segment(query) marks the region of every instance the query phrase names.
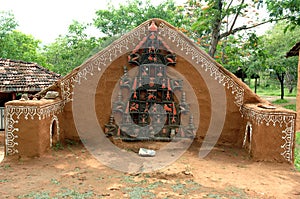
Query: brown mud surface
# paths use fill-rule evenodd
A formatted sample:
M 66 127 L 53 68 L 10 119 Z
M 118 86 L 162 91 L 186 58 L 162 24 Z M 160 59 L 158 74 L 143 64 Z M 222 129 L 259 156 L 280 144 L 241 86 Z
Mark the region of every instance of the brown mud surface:
M 203 160 L 198 157 L 199 146 L 193 144 L 177 161 L 163 169 L 149 173 L 129 174 L 114 170 L 105 166 L 99 162 L 80 144 L 73 144 L 55 148 L 43 156 L 38 158 L 22 160 L 10 159 L 6 159 L 0 163 L 0 198 L 135 198 L 248 198 L 300 198 L 300 172 L 296 171 L 293 166 L 285 163 L 257 162 L 252 161 L 245 150 L 222 146 L 216 146 Z

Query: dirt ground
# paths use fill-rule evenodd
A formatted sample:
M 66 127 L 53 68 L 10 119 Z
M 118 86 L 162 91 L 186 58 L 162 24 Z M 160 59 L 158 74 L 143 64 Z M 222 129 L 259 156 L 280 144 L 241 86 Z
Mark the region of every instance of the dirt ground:
M 50 151 L 42 157 L 33 159 L 24 160 L 18 160 L 6 159 L 0 163 L 0 194 L 1 198 L 134 198 L 132 199 L 141 198 L 300 198 L 300 172 L 297 172 L 292 165 L 280 163 L 256 162 L 252 161 L 244 150 L 222 146 L 218 146 L 205 158 L 201 160 L 198 156 L 199 145 L 194 144 L 175 162 L 164 169 L 150 173 L 132 174 L 128 174 L 108 168 L 99 162 L 80 144 L 74 144 L 54 149 Z
M 296 171 L 292 165 L 282 163 L 258 162 L 251 160 L 245 150 L 222 146 L 216 146 L 205 159 L 198 158 L 199 144 L 194 144 L 174 163 L 161 170 L 150 173 L 129 174 L 114 170 L 105 166 L 96 160 L 81 144 L 70 143 L 61 147 L 56 147 L 40 158 L 28 159 L 6 159 L 0 163 L 0 198 L 114 198 L 131 198 L 135 199 L 142 198 L 286 198 L 300 198 L 300 172 Z M 4 152 L 3 143 L 0 143 L 0 162 Z M 269 101 L 276 100 L 270 97 Z

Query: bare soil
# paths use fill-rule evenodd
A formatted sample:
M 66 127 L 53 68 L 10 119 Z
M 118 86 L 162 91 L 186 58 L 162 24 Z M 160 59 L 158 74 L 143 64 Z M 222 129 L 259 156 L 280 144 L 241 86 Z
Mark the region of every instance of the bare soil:
M 99 162 L 80 144 L 67 145 L 61 150 L 51 150 L 42 157 L 31 159 L 6 159 L 0 163 L 0 194 L 1 198 L 135 198 L 248 198 L 300 198 L 300 172 L 297 172 L 292 165 L 284 163 L 258 162 L 251 160 L 245 150 L 222 146 L 216 146 L 205 159 L 200 159 L 198 156 L 199 144 L 194 143 L 176 162 L 161 170 L 150 173 L 130 174 L 120 172 L 107 167 Z

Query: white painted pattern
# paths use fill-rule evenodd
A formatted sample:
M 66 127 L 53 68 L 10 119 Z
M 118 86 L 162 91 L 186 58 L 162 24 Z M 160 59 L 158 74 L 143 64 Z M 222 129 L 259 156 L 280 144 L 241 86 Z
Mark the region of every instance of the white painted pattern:
M 18 144 L 17 139 L 18 137 L 17 132 L 19 132 L 19 128 L 15 127 L 16 124 L 18 124 L 20 117 L 24 117 L 26 120 L 31 119 L 36 119 L 41 120 L 52 116 L 58 113 L 62 112 L 64 104 L 60 101 L 54 103 L 45 105 L 43 106 L 14 106 L 10 105 L 6 106 L 5 112 L 6 124 L 5 137 L 6 151 L 6 155 L 12 155 L 18 153 L 18 150 L 14 147 Z
M 242 106 L 241 108 L 241 112 L 242 116 L 258 125 L 264 125 L 268 126 L 272 125 L 275 129 L 279 127 L 283 129 L 282 132 L 282 138 L 284 142 L 285 143 L 281 145 L 282 150 L 281 154 L 287 161 L 291 162 L 293 159 L 293 149 L 294 127 L 296 115 L 295 113 L 281 112 L 264 112 L 257 110 L 254 109 L 250 107 Z
M 249 144 L 248 153 L 252 152 L 251 151 L 252 137 L 252 126 L 251 122 L 248 121 L 246 125 L 244 137 L 243 144 L 243 146 L 241 147 L 245 148 L 246 146 L 247 138 L 249 132 L 249 139 L 248 142 L 249 140 Z M 248 130 L 249 128 L 249 131 Z
M 33 119 L 36 115 L 40 119 L 53 115 L 62 110 L 65 104 L 72 101 L 73 95 L 73 88 L 75 84 L 79 84 L 84 80 L 88 80 L 89 75 L 92 76 L 104 71 L 112 61 L 127 52 L 131 51 L 137 44 L 136 42 L 141 40 L 146 34 L 150 21 L 148 21 L 137 28 L 117 40 L 111 45 L 97 54 L 85 63 L 80 66 L 80 70 L 75 71 L 65 78 L 60 81 L 62 102 L 56 105 L 51 105 L 48 107 L 19 107 L 7 106 L 6 123 L 7 129 L 6 133 L 7 141 L 6 145 L 7 147 L 6 154 L 13 154 L 19 152 L 13 147 L 18 144 L 15 140 L 18 136 L 14 134 L 19 129 L 14 127 L 21 115 L 27 118 Z M 233 78 L 229 76 L 215 63 L 207 58 L 199 48 L 186 37 L 162 22 L 161 22 L 158 30 L 160 34 L 169 40 L 169 42 L 175 43 L 177 47 L 193 60 L 195 64 L 199 65 L 211 76 L 222 85 L 228 89 L 230 89 L 235 99 L 234 103 L 239 107 L 242 117 L 246 117 L 260 124 L 270 125 L 271 122 L 275 127 L 278 122 L 280 128 L 284 123 L 285 127 L 282 138 L 286 143 L 280 147 L 284 150 L 281 154 L 288 161 L 292 161 L 292 151 L 295 115 L 286 113 L 271 114 L 266 112 L 260 113 L 243 106 L 244 102 L 244 88 L 236 82 Z M 17 119 L 16 119 L 12 116 L 17 116 Z

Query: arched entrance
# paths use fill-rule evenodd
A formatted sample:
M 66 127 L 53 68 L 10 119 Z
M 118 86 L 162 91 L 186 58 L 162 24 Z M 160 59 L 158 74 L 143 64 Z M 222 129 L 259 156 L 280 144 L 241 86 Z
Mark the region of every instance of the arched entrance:
M 247 148 L 248 152 L 251 153 L 251 149 L 252 135 L 252 124 L 249 122 L 247 122 L 245 130 L 245 132 L 243 144 L 243 148 Z
M 59 142 L 59 122 L 57 116 L 53 116 L 53 118 L 50 125 L 50 147 L 51 147 L 57 143 Z

